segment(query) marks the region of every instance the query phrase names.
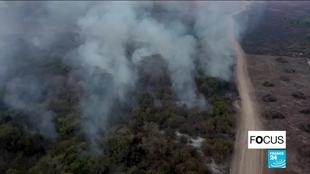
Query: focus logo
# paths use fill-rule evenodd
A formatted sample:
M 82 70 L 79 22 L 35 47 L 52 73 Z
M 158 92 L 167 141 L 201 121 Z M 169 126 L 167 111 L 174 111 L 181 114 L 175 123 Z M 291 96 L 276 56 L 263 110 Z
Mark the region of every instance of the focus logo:
M 248 131 L 248 149 L 286 149 L 286 131 Z
M 268 168 L 286 168 L 286 150 L 268 150 Z

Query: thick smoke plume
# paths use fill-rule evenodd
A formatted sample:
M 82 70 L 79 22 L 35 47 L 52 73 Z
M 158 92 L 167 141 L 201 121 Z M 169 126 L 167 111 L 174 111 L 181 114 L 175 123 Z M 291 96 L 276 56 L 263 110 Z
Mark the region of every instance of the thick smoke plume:
M 1 89 L 5 91 L 3 98 L 6 104 L 11 107 L 22 110 L 28 113 L 29 120 L 34 120 L 31 125 L 50 138 L 55 138 L 56 134 L 53 122 L 55 115 L 45 107 L 45 102 L 53 90 L 49 81 L 56 77 L 43 74 L 37 62 L 41 61 L 46 62 L 52 61 L 56 57 L 75 69 L 71 74 L 74 78 L 78 77 L 79 83 L 84 91 L 80 101 L 83 118 L 82 127 L 87 136 L 94 144 L 98 135 L 106 129 L 108 117 L 113 117 L 112 109 L 116 103 L 125 103 L 128 97 L 128 92 L 135 89 L 138 76 L 136 66 L 142 61 L 153 55 L 160 55 L 167 64 L 173 91 L 178 101 L 188 107 L 197 107 L 201 109 L 207 109 L 207 102 L 197 90 L 194 78 L 197 74 L 198 68 L 202 69 L 205 76 L 211 76 L 220 78 L 224 80 L 230 80 L 232 76 L 231 68 L 234 63 L 232 49 L 227 34 L 227 22 L 234 12 L 238 11 L 242 2 L 116 2 L 34 2 L 25 4 L 20 2 L 0 2 L 0 21 L 3 27 L 0 28 L 0 75 Z M 66 43 L 70 33 L 75 36 L 75 46 L 67 47 Z M 236 31 L 243 31 L 245 25 L 236 23 Z

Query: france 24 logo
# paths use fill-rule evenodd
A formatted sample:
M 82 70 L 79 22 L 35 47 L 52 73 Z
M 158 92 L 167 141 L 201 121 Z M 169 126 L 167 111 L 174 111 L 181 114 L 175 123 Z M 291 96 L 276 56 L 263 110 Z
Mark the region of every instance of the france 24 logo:
M 268 164 L 268 168 L 270 169 L 275 168 L 286 168 L 286 150 L 268 150 L 267 153 L 268 153 L 267 157 L 268 155 L 268 161 L 267 159 Z

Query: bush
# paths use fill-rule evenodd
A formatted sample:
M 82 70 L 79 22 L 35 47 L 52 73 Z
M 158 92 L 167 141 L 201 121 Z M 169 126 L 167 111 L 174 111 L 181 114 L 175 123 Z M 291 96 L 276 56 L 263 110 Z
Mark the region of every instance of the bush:
M 5 174 L 24 174 L 22 172 L 17 169 L 11 168 L 7 170 Z
M 262 99 L 264 102 L 276 102 L 277 100 L 277 98 L 270 94 L 267 94 L 263 96 Z
M 299 91 L 295 92 L 293 92 L 292 95 L 294 98 L 305 100 L 307 98 L 305 94 L 303 92 Z
M 133 137 L 134 139 L 132 132 L 127 128 L 120 128 L 116 133 L 109 137 L 108 138 L 105 143 L 105 154 L 108 156 L 110 164 L 111 163 L 118 163 L 123 162 L 129 153 L 130 151 L 130 146 L 133 141 Z
M 227 139 L 207 139 L 209 140 L 205 140 L 202 146 L 203 151 L 206 156 L 212 156 L 216 163 L 222 163 L 227 160 L 230 156 L 233 150 L 233 143 L 231 140 Z
M 40 159 L 40 160 L 34 167 L 30 169 L 30 173 L 33 174 L 44 174 L 67 173 L 74 173 L 85 174 L 92 173 L 95 168 L 94 161 L 90 155 L 86 153 L 84 148 L 85 148 L 83 143 L 74 142 L 74 140 L 69 141 L 71 142 L 67 141 L 68 143 L 64 144 L 64 146 L 58 147 L 53 151 L 50 151 L 49 154 Z M 59 144 L 62 145 L 62 143 Z
M 232 112 L 231 106 L 232 105 L 228 103 L 226 99 L 225 101 L 224 99 L 217 96 L 216 96 L 211 99 L 211 103 L 213 107 L 213 116 L 230 116 Z
M 268 81 L 264 81 L 262 84 L 263 86 L 268 87 L 274 87 L 274 84 Z
M 265 111 L 263 115 L 264 115 L 265 118 L 270 119 L 284 119 L 285 117 L 285 115 L 278 111 L 268 110 L 269 111 Z
M 309 108 L 303 109 L 299 111 L 300 113 L 304 114 L 308 114 L 309 116 L 310 112 L 310 106 Z

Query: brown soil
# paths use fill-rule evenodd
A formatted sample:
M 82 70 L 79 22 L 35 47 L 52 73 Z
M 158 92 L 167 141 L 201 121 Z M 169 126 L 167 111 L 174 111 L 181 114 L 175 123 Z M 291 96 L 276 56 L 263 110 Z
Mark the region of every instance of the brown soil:
M 246 60 L 243 50 L 237 42 L 235 42 L 235 48 L 237 61 L 236 70 L 236 82 L 241 101 L 241 105 L 238 129 L 236 139 L 234 155 L 231 173 L 236 174 L 262 174 L 264 167 L 263 160 L 265 151 L 261 150 L 247 149 L 247 134 L 248 130 L 262 130 L 262 125 L 256 108 L 255 99 L 255 95 L 253 92 L 253 87 L 250 79 L 249 79 Z
M 305 174 L 310 173 L 310 135 L 309 131 L 310 123 L 310 114 L 303 112 L 310 108 L 310 67 L 307 63 L 307 59 L 305 58 L 281 57 L 281 63 L 278 56 L 252 55 L 248 55 L 248 70 L 253 84 L 260 108 L 260 113 L 276 113 L 285 116 L 280 118 L 274 117 L 267 117 L 262 114 L 261 119 L 266 129 L 273 130 L 287 130 L 287 169 L 283 170 L 284 169 L 271 170 L 275 173 L 294 173 Z M 278 100 L 274 102 L 264 102 L 262 98 L 268 94 L 272 94 Z M 262 84 L 266 81 L 270 82 L 275 86 L 267 87 Z M 295 73 L 287 73 L 285 69 L 294 69 Z M 287 63 L 282 63 L 284 61 Z

